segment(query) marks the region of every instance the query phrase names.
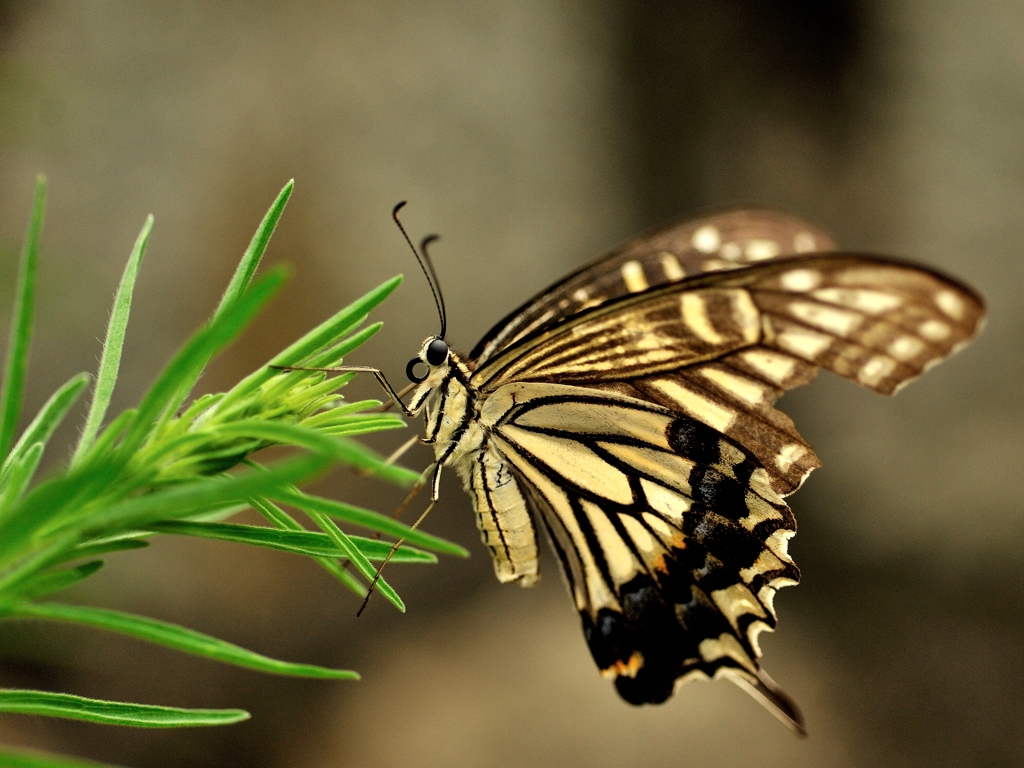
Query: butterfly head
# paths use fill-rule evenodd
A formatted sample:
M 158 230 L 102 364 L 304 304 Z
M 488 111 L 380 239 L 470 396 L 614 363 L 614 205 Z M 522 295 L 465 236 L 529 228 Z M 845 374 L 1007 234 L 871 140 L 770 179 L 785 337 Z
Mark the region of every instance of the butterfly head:
M 425 340 L 418 356 L 411 359 L 407 365 L 406 373 L 410 381 L 418 384 L 423 382 L 435 374 L 443 376 L 449 367 L 450 351 L 446 342 L 440 336 L 432 336 Z M 416 369 L 421 366 L 426 366 L 426 373 L 419 374 Z

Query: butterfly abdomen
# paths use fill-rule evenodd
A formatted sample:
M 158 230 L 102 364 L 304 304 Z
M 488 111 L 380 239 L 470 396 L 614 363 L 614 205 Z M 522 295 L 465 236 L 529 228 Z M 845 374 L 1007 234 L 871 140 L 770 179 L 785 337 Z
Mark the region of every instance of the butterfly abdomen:
M 477 516 L 477 524 L 484 543 L 490 551 L 497 579 L 503 583 L 518 581 L 523 586 L 532 586 L 538 579 L 538 553 L 536 533 L 526 500 L 506 458 L 496 451 L 485 435 L 483 445 L 472 454 L 469 461 L 458 463 L 466 490 L 470 493 Z

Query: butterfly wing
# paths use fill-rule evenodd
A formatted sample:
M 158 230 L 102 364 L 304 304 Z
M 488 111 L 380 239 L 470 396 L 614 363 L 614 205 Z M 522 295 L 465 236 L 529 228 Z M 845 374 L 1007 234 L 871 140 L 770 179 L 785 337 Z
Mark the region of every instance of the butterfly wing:
M 956 281 L 914 265 L 869 256 L 815 254 L 698 276 L 606 303 L 523 337 L 473 373 L 472 381 L 484 397 L 482 418 L 553 540 L 570 583 L 595 660 L 629 702 L 664 701 L 677 681 L 693 674 L 730 674 L 798 730 L 800 714 L 758 667 L 757 633 L 775 627 L 774 592 L 799 578 L 785 547 L 796 525 L 782 497 L 796 489 L 818 461 L 789 419 L 771 405 L 784 390 L 808 382 L 820 366 L 888 395 L 960 347 L 976 333 L 985 314 L 981 298 Z
M 694 220 L 672 222 L 626 243 L 547 289 L 517 309 L 492 328 L 471 353 L 470 359 L 481 365 L 523 336 L 577 313 L 626 295 L 680 280 L 703 272 L 738 268 L 771 259 L 809 252 L 834 250 L 835 244 L 824 232 L 794 217 L 774 211 L 736 211 Z
M 496 449 L 511 466 L 560 558 L 593 655 L 604 676 L 614 678 L 621 696 L 634 704 L 664 702 L 678 681 L 697 675 L 729 676 L 745 685 L 795 730 L 803 729 L 799 710 L 759 668 L 758 634 L 775 628 L 774 593 L 783 586 L 796 584 L 800 575 L 787 552 L 788 539 L 796 531 L 794 518 L 754 456 L 715 431 L 669 409 L 613 393 L 596 393 L 584 387 L 538 383 L 508 383 L 486 401 L 482 414 Z
M 950 278 L 915 265 L 878 257 L 844 254 L 817 254 L 782 259 L 733 271 L 706 274 L 613 301 L 525 337 L 473 373 L 473 382 L 485 394 L 513 381 L 559 382 L 616 392 L 663 405 L 725 434 L 773 469 L 773 485 L 780 494 L 792 493 L 819 462 L 786 416 L 772 407 L 783 391 L 810 381 L 820 366 L 882 393 L 889 395 L 961 347 L 976 333 L 984 317 L 984 303 L 972 290 Z

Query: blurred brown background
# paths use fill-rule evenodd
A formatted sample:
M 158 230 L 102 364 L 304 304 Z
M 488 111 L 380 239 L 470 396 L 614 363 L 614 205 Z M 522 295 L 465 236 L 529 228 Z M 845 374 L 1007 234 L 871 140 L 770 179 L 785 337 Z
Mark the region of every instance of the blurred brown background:
M 140 280 L 115 407 L 131 406 L 165 359 L 211 309 L 263 212 L 289 177 L 298 182 L 267 259 L 294 264 L 297 276 L 268 314 L 203 380 L 204 389 L 222 389 L 331 312 L 398 271 L 410 279 L 378 314 L 387 327 L 350 361 L 379 365 L 395 379 L 436 322 L 428 292 L 388 215 L 394 202 L 409 199 L 406 222 L 414 234 L 444 233 L 434 252 L 450 309 L 450 340 L 464 350 L 512 306 L 611 245 L 669 217 L 744 203 L 789 209 L 830 230 L 846 248 L 909 256 L 961 276 L 986 294 L 992 314 L 977 343 L 890 401 L 829 375 L 782 401 L 825 464 L 792 501 L 801 526 L 793 548 L 804 582 L 779 597 L 780 632 L 764 640 L 766 669 L 803 705 L 812 737 L 802 742 L 727 682 L 689 685 L 662 707 L 630 708 L 595 671 L 552 558 L 534 591 L 497 585 L 466 499 L 451 476 L 426 527 L 472 549 L 471 560 L 392 568 L 388 576 L 410 606 L 404 617 L 379 599 L 356 621 L 356 600 L 307 560 L 213 543 L 167 540 L 144 552 L 118 556 L 76 599 L 174 620 L 282 658 L 357 668 L 359 684 L 286 680 L 212 664 L 102 633 L 24 623 L 0 626 L 0 683 L 181 706 L 242 706 L 254 719 L 228 728 L 146 732 L 11 716 L 0 719 L 0 740 L 137 766 L 675 766 L 1003 766 L 1024 764 L 1024 496 L 1021 398 L 1024 201 L 1024 4 L 1002 0 L 720 0 L 716 2 L 137 2 L 0 2 L 0 310 L 9 310 L 14 263 L 37 171 L 48 173 L 51 185 L 28 409 L 33 410 L 71 373 L 95 368 L 113 291 L 136 233 L 150 211 L 157 221 Z M 401 498 L 397 490 L 337 472 L 318 490 L 388 512 Z M 372 442 L 385 451 L 405 438 L 392 432 Z M 364 380 L 350 394 L 378 396 Z

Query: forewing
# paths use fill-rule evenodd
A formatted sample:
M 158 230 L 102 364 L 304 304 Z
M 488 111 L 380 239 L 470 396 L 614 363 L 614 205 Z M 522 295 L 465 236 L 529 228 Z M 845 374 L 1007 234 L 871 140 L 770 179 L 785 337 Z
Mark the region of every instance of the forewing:
M 794 518 L 754 456 L 703 424 L 642 401 L 565 385 L 513 384 L 495 393 L 492 408 L 505 414 L 491 429 L 498 448 L 509 461 L 552 540 L 564 568 L 594 658 L 605 676 L 614 678 L 620 694 L 631 703 L 660 702 L 669 697 L 678 681 L 697 675 L 738 677 L 782 718 L 799 730 L 801 717 L 793 704 L 759 669 L 758 633 L 775 628 L 774 594 L 780 587 L 797 583 L 800 574 L 786 551 L 788 539 L 795 531 Z
M 474 373 L 474 384 L 489 392 L 516 381 L 562 383 L 619 393 L 661 405 L 710 426 L 753 453 L 768 471 L 775 491 L 784 495 L 795 490 L 818 461 L 789 418 L 771 406 L 783 391 L 811 380 L 820 366 L 888 395 L 964 345 L 978 331 L 985 312 L 980 297 L 956 281 L 917 266 L 870 256 L 830 254 L 788 258 L 739 270 L 706 275 L 617 300 L 525 338 Z
M 644 235 L 619 247 L 539 294 L 499 322 L 478 344 L 469 357 L 477 365 L 484 364 L 500 351 L 532 332 L 552 325 L 565 318 L 620 297 L 684 279 L 703 272 L 732 269 L 805 252 L 834 250 L 835 244 L 824 232 L 794 217 L 772 211 L 736 211 L 704 218 L 672 223 Z

